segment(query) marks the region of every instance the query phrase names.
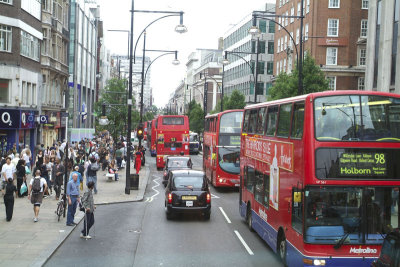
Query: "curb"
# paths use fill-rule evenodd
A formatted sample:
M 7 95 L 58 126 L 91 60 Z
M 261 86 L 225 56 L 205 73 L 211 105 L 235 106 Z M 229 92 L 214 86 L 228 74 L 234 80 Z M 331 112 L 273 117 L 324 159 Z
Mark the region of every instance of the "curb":
M 47 251 L 46 250 L 39 255 L 30 266 L 35 267 L 40 267 L 47 263 L 47 262 L 51 257 L 65 241 L 71 234 L 77 226 L 76 224 L 75 226 L 70 228 L 69 232 L 64 236 L 60 237 L 51 244 L 50 248 L 54 248 L 52 251 L 51 249 Z M 98 203 L 94 205 L 100 205 L 100 206 L 104 205 L 121 204 L 126 203 L 139 202 L 143 201 L 145 192 L 146 192 L 148 184 L 148 180 L 150 176 L 150 171 L 148 165 L 146 165 L 146 178 L 144 179 L 147 179 L 143 193 L 140 197 L 135 200 L 120 201 L 112 202 L 108 202 Z M 75 217 L 75 222 L 78 219 L 78 225 L 84 218 L 83 212 L 79 212 L 79 215 Z M 79 218 L 80 217 L 82 213 L 82 217 Z

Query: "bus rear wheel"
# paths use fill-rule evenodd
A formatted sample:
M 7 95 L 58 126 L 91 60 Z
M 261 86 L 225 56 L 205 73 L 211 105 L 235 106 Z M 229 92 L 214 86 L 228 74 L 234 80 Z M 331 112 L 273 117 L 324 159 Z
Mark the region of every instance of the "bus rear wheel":
M 250 231 L 254 231 L 253 227 L 252 226 L 252 215 L 250 202 L 248 202 L 246 214 L 246 220 L 248 227 Z
M 287 266 L 286 261 L 286 250 L 287 252 L 286 243 L 286 239 L 284 234 L 282 233 L 278 238 L 278 242 L 277 246 L 278 252 L 279 257 L 284 265 Z

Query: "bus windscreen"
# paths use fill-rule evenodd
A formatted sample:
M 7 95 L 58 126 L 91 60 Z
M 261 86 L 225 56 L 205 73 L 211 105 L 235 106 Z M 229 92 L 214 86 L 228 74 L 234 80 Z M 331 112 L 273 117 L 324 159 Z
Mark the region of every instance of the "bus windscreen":
M 315 131 L 315 136 L 318 141 L 363 141 L 394 142 L 400 142 L 400 99 L 381 96 L 369 95 L 343 95 L 339 96 L 333 96 L 316 98 L 314 105 Z
M 165 125 L 184 125 L 184 118 L 182 117 L 165 117 L 163 118 L 162 119 L 162 124 Z

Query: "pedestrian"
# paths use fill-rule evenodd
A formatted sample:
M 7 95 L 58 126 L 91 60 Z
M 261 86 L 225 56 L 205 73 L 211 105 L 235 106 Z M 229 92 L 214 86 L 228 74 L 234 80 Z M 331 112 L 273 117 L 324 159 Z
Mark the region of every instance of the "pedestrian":
M 136 153 L 135 152 L 136 159 L 135 157 L 135 162 L 136 174 L 139 174 L 139 172 L 141 168 L 142 158 L 142 154 L 140 150 L 138 149 Z
M 74 222 L 74 218 L 76 211 L 77 204 L 80 202 L 80 193 L 79 191 L 80 183 L 78 179 L 78 173 L 73 172 L 72 176 L 72 180 L 69 181 L 67 185 L 67 189 L 68 209 L 67 220 L 66 225 L 68 226 L 72 226 L 76 225 Z
M 41 203 L 42 203 L 43 196 L 43 192 L 47 189 L 47 184 L 45 179 L 40 176 L 41 174 L 40 170 L 36 170 L 35 175 L 35 177 L 31 179 L 30 184 L 28 190 L 28 199 L 30 199 L 32 204 L 33 204 L 34 216 L 34 222 L 37 222 Z
M 16 168 L 15 167 L 11 162 L 11 158 L 9 157 L 10 156 L 6 157 L 6 162 L 2 167 L 1 173 L 2 179 L 2 185 L 1 189 L 4 190 L 8 180 L 9 179 L 11 178 L 13 181 L 16 172 Z
M 84 220 L 83 229 L 80 236 L 82 238 L 90 239 L 92 237 L 88 234 L 90 229 L 94 224 L 95 220 L 94 219 L 94 209 L 96 208 L 94 205 L 93 193 L 94 183 L 95 182 L 91 181 L 87 184 L 88 189 L 84 194 L 81 201 L 83 209 L 85 210 L 85 216 Z
M 108 167 L 108 171 L 110 174 L 114 174 L 115 181 L 118 181 L 119 180 L 117 171 L 118 169 L 115 163 L 115 160 L 112 160 L 109 165 Z
M 45 156 L 45 160 L 44 164 L 46 165 L 48 175 L 48 179 L 47 184 L 48 184 L 48 188 L 50 191 L 50 196 L 52 193 L 52 181 L 51 183 L 52 178 L 52 174 L 53 162 L 51 162 L 49 156 Z
M 94 193 L 97 194 L 97 171 L 99 170 L 99 166 L 95 158 L 93 157 L 90 158 L 90 163 L 87 169 L 87 186 L 90 181 L 92 181 L 94 184 Z
M 13 213 L 14 203 L 14 192 L 17 198 L 17 189 L 15 185 L 14 186 L 13 181 L 10 177 L 8 180 L 8 182 L 5 188 L 4 202 L 6 211 L 6 221 L 11 221 Z
M 25 192 L 22 196 L 20 192 L 22 184 L 25 183 L 26 183 L 26 175 L 25 162 L 22 158 L 21 160 L 19 160 L 17 165 L 16 168 L 17 183 L 18 197 L 22 197 L 26 194 Z
M 36 162 L 39 162 L 40 165 L 42 165 L 44 161 L 44 157 L 43 152 L 42 150 L 39 150 L 37 155 L 36 158 Z
M 63 184 L 63 175 L 65 171 L 65 168 L 61 162 L 60 158 L 56 158 L 56 162 L 53 166 L 52 173 L 52 178 L 51 182 L 54 186 L 54 187 L 56 194 L 56 200 L 58 200 L 60 196 L 61 191 L 61 187 Z

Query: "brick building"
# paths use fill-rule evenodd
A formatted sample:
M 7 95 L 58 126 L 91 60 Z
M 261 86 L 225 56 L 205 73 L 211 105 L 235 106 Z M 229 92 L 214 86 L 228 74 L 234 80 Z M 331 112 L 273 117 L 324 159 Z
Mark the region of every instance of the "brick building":
M 297 51 L 299 51 L 299 43 L 302 38 L 304 46 L 303 46 L 305 53 L 309 53 L 316 61 L 329 80 L 329 87 L 333 90 L 365 90 L 365 85 L 366 43 L 368 19 L 368 0 L 303 0 L 303 12 L 304 16 L 303 25 L 303 38 L 300 35 L 300 24 L 301 20 L 298 18 L 290 18 L 290 16 L 301 16 L 301 0 L 276 0 L 276 14 L 285 17 L 277 17 L 276 21 L 288 30 L 297 46 Z M 290 72 L 296 66 L 295 62 L 297 57 L 293 42 L 286 31 L 280 26 L 276 24 L 275 42 L 274 67 L 274 76 L 278 75 L 282 71 Z

